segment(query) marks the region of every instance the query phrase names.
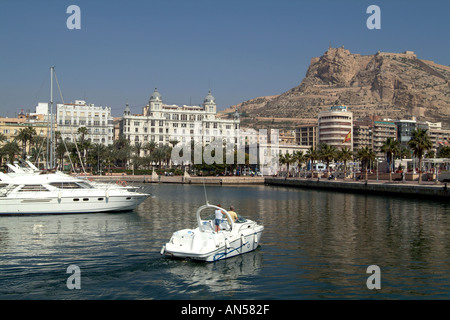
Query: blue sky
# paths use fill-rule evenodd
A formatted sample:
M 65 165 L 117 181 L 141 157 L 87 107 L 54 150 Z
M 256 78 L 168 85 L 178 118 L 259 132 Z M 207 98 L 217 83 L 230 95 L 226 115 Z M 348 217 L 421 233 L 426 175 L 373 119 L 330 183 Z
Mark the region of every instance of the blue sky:
M 65 102 L 83 99 L 96 105 L 112 107 L 114 116 L 121 116 L 127 100 L 134 113 L 140 113 L 156 86 L 166 103 L 183 104 L 200 104 L 210 88 L 220 109 L 260 96 L 278 94 L 297 86 L 305 75 L 312 57 L 322 56 L 330 44 L 334 47 L 344 46 L 353 53 L 373 54 L 379 51 L 392 52 L 415 51 L 419 58 L 433 60 L 439 64 L 450 65 L 449 19 L 450 1 L 356 0 L 352 1 L 246 0 L 149 0 L 145 1 L 63 0 L 46 1 L 0 0 L 0 116 L 14 117 L 21 109 L 34 111 L 35 104 L 49 101 L 50 81 L 50 66 L 54 65 Z M 377 4 L 381 10 L 381 30 L 369 30 L 366 26 L 367 6 Z M 67 7 L 73 4 L 81 8 L 81 30 L 70 30 L 66 27 Z M 59 94 L 55 87 L 54 102 L 60 102 Z

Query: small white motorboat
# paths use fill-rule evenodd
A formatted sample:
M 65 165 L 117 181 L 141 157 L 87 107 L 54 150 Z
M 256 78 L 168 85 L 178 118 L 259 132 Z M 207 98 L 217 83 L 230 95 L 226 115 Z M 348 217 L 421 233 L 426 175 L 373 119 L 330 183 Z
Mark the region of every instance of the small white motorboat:
M 255 250 L 258 246 L 264 227 L 249 219 L 245 219 L 238 215 L 238 219 L 234 222 L 227 210 L 207 203 L 199 208 L 196 213 L 198 226 L 194 229 L 185 229 L 177 231 L 173 234 L 169 242 L 164 245 L 160 253 L 169 257 L 191 259 L 212 262 L 228 258 Z M 214 222 L 214 211 L 209 217 L 202 219 L 200 214 L 204 210 L 221 210 L 226 218 L 222 220 L 219 231 L 215 233 Z

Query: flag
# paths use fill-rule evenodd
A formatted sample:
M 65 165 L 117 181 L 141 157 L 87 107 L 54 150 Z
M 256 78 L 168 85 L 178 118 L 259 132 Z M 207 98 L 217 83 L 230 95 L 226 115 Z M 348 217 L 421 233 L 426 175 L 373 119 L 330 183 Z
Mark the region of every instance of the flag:
M 351 131 L 349 131 L 349 132 L 345 137 L 343 143 L 345 143 L 349 141 L 351 141 Z

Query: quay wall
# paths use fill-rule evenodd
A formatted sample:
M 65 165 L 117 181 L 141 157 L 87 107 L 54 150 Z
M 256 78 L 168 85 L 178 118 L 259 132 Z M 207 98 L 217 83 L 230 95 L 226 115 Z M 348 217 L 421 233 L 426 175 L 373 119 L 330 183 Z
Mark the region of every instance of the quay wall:
M 147 175 L 124 175 L 120 176 L 114 175 L 116 176 L 89 176 L 86 178 L 101 182 L 128 183 L 167 183 L 190 184 L 204 184 L 230 185 L 243 184 L 258 184 L 263 185 L 265 181 L 264 177 L 238 177 L 234 176 L 226 177 L 228 176 L 210 177 L 170 176 L 165 176 L 161 175 L 157 176 Z
M 267 177 L 264 182 L 269 185 L 292 187 L 314 189 L 328 190 L 344 192 L 381 195 L 400 196 L 415 198 L 422 198 L 432 200 L 439 200 L 450 201 L 450 183 L 447 187 L 447 183 L 435 184 L 419 185 L 416 183 L 390 183 L 386 182 L 382 183 L 345 181 L 321 180 L 313 180 L 289 178 L 290 179 L 280 178 L 269 178 Z
M 439 200 L 450 201 L 450 183 L 429 183 L 420 185 L 416 182 L 392 182 L 356 181 L 306 179 L 275 177 L 238 177 L 234 176 L 228 177 L 206 177 L 172 176 L 132 175 L 124 175 L 122 176 L 87 176 L 88 179 L 104 182 L 117 183 L 121 184 L 125 182 L 126 184 L 139 183 L 161 183 L 194 184 L 235 185 L 270 185 L 314 189 L 318 189 L 332 191 L 393 196 L 401 196 L 415 198 L 423 198 L 431 200 Z

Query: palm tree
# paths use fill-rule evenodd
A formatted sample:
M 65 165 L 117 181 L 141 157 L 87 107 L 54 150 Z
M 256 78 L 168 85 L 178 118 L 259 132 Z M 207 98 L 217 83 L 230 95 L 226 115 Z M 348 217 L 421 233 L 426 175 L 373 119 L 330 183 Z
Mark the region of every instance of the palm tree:
M 359 150 L 357 154 L 359 159 L 365 164 L 365 180 L 367 183 L 368 179 L 368 167 L 369 163 L 375 159 L 375 155 L 372 149 L 367 146 L 365 146 Z
M 279 155 L 278 161 L 280 165 L 285 165 L 286 163 L 286 161 L 284 156 L 281 152 Z
M 79 143 L 80 148 L 83 152 L 84 163 L 86 164 L 88 155 L 87 155 L 89 147 L 90 147 L 90 142 L 85 139 L 85 137 L 89 132 L 89 130 L 85 127 L 81 127 L 77 129 L 77 133 L 80 134 Z
M 329 163 L 335 159 L 337 154 L 337 150 L 334 146 L 323 143 L 319 147 L 319 152 L 320 158 L 326 162 L 327 166 L 328 177 L 330 174 L 330 172 Z
M 5 144 L 2 148 L 2 153 L 8 156 L 8 161 L 12 164 L 14 160 L 16 155 L 20 154 L 20 148 L 16 141 L 8 141 L 10 142 L 6 142 Z
M 298 170 L 299 174 L 300 173 L 300 169 L 303 163 L 307 160 L 305 154 L 304 156 L 302 151 L 298 151 L 293 154 L 294 162 L 297 162 Z
M 111 173 L 111 162 L 113 162 L 116 158 L 115 153 L 116 155 L 116 149 L 114 145 L 112 144 L 106 147 L 105 155 L 105 159 L 108 166 L 108 173 Z
M 136 141 L 134 147 L 132 147 L 132 150 L 135 151 L 135 155 L 138 157 L 140 157 L 141 150 L 143 149 L 143 145 L 142 142 Z
M 80 134 L 80 139 L 79 141 L 81 145 L 83 145 L 85 141 L 85 137 L 88 133 L 88 129 L 85 127 L 81 127 L 77 129 L 77 133 Z
M 353 158 L 353 153 L 349 148 L 345 147 L 344 147 L 337 152 L 337 157 L 339 160 L 344 162 L 344 180 L 346 179 L 347 171 L 347 161 L 352 160 Z
M 286 154 L 280 154 L 279 156 L 279 160 L 281 164 L 286 164 L 287 168 L 287 177 L 289 177 L 289 166 L 294 162 L 294 158 L 293 155 L 292 155 L 287 152 Z
M 413 132 L 412 137 L 408 143 L 409 147 L 413 150 L 414 154 L 419 160 L 419 185 L 422 181 L 422 159 L 425 152 L 431 149 L 433 145 L 427 133 L 426 128 L 425 130 L 418 128 Z
M 3 147 L 0 147 L 0 165 L 2 164 L 3 156 L 6 154 L 3 151 Z M 5 135 L 2 133 L 0 133 L 0 143 L 3 143 L 7 139 Z
M 306 153 L 305 155 L 306 159 L 311 161 L 311 172 L 312 176 L 314 172 L 314 161 L 319 159 L 319 155 L 317 149 L 314 149 L 312 146 Z
M 400 145 L 398 141 L 393 138 L 390 137 L 389 136 L 383 144 L 381 150 L 386 154 L 389 164 L 389 182 L 392 182 L 392 171 L 394 168 L 394 155 L 400 153 Z
M 28 126 L 28 127 L 20 129 L 15 139 L 22 142 L 22 154 L 23 158 L 25 158 L 27 153 L 26 151 L 27 147 L 27 143 L 30 142 L 37 133 L 36 133 L 35 129 L 30 126 Z
M 157 143 L 155 141 L 151 141 L 146 143 L 145 143 L 143 147 L 144 150 L 147 150 L 151 155 L 151 151 L 152 153 L 157 147 Z
M 437 158 L 450 158 L 450 146 L 443 146 L 438 152 L 437 156 L 439 157 Z
M 130 144 L 130 141 L 123 136 L 119 136 L 119 139 L 114 142 L 115 147 L 116 149 L 116 153 L 115 155 L 117 160 L 119 160 L 121 166 L 125 166 L 125 165 L 127 161 L 130 157 L 132 148 Z

